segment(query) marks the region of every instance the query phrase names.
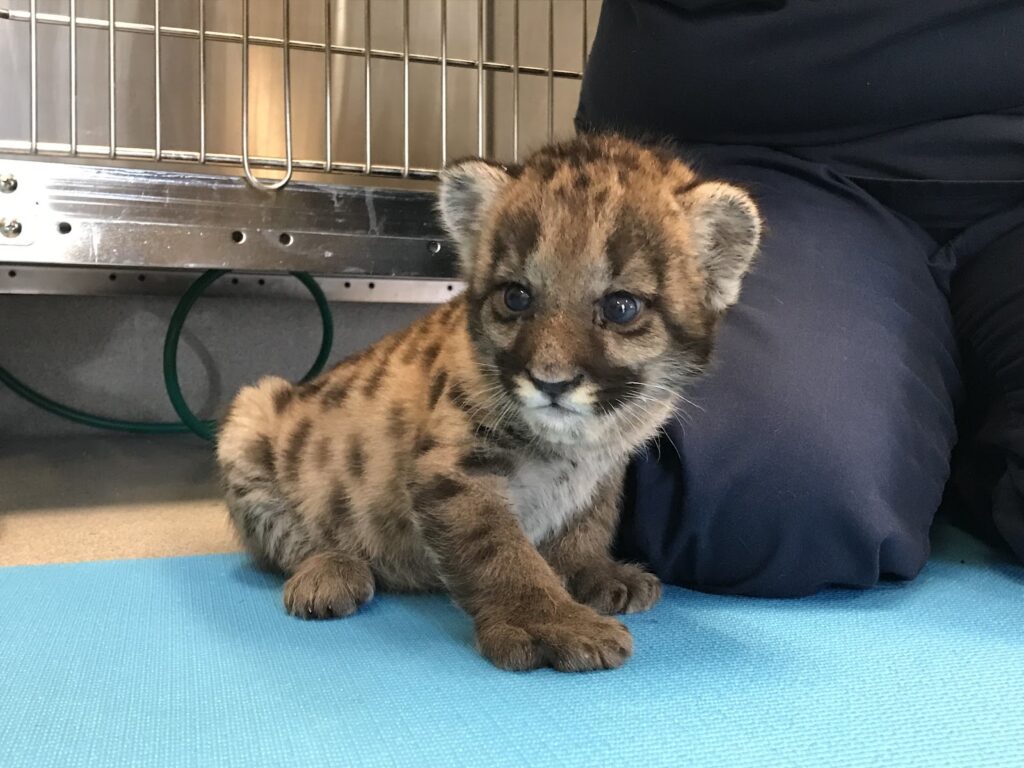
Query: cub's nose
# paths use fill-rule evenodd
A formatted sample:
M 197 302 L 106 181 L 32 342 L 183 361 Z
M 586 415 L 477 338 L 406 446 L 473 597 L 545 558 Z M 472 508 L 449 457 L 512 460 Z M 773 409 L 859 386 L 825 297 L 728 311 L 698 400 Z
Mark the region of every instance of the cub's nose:
M 566 393 L 580 385 L 584 375 L 580 374 L 573 378 L 557 381 L 550 381 L 537 378 L 532 372 L 527 372 L 530 381 L 539 391 L 545 394 L 554 401 Z

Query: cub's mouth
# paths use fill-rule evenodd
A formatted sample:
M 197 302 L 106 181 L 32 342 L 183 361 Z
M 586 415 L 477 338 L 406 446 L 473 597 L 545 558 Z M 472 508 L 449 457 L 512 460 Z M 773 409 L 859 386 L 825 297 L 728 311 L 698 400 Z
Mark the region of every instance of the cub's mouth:
M 575 434 L 584 429 L 593 418 L 593 414 L 577 405 L 569 402 L 552 401 L 544 404 L 529 405 L 524 403 L 521 406 L 521 411 L 526 421 L 539 433 L 551 436 L 556 435 Z
M 553 402 L 537 407 L 536 410 L 551 412 L 561 412 L 579 415 L 587 415 L 581 410 L 571 405 L 559 402 Z

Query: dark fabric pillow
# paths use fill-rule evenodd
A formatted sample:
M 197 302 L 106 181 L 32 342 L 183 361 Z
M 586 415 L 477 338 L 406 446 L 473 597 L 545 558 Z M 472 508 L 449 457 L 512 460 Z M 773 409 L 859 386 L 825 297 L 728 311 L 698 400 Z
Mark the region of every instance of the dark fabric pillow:
M 695 154 L 704 173 L 747 186 L 762 208 L 767 232 L 757 265 L 745 281 L 742 296 L 722 325 L 712 373 L 691 392 L 680 416 L 667 425 L 664 436 L 630 471 L 619 549 L 622 556 L 648 562 L 665 581 L 711 591 L 767 595 L 800 595 L 831 585 L 871 586 L 884 576 L 914 577 L 929 553 L 929 529 L 942 497 L 955 437 L 954 404 L 959 385 L 952 324 L 945 291 L 952 264 L 919 227 L 887 209 L 850 182 L 817 165 L 766 149 L 703 149 Z
M 990 0 L 966 14 L 948 15 L 957 0 L 904 8 L 872 0 L 891 20 L 884 43 L 899 39 L 899 56 L 879 54 L 879 26 L 852 5 L 842 15 L 816 3 L 779 3 L 776 11 L 748 4 L 677 0 L 606 0 L 583 84 L 577 126 L 675 140 L 702 171 L 749 187 L 763 210 L 767 228 L 761 257 L 722 328 L 713 373 L 687 396 L 691 401 L 648 454 L 635 461 L 628 478 L 619 554 L 645 561 L 668 582 L 716 591 L 768 595 L 801 595 L 831 584 L 870 586 L 884 576 L 913 577 L 928 557 L 929 529 L 942 497 L 955 437 L 954 406 L 960 387 L 948 292 L 954 257 L 917 225 L 823 162 L 870 166 L 884 176 L 903 167 L 903 155 L 850 157 L 842 143 L 945 117 L 1010 108 L 1020 79 L 991 52 L 1004 50 L 1007 5 Z M 952 66 L 943 30 L 952 23 L 979 52 L 968 71 L 980 88 L 937 88 L 933 70 Z M 814 159 L 799 156 L 798 145 L 824 148 Z M 1007 152 L 1002 166 L 1011 173 L 1020 159 Z

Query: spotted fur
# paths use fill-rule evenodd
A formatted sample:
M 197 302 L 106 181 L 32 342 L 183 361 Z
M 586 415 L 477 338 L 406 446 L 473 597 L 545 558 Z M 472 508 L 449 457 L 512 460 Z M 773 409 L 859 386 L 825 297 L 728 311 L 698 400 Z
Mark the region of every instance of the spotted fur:
M 232 518 L 245 543 L 259 560 L 288 574 L 284 595 L 288 610 L 305 618 L 348 615 L 380 589 L 448 591 L 473 618 L 481 652 L 504 669 L 524 669 L 547 665 L 566 671 L 617 667 L 631 654 L 632 639 L 620 622 L 604 614 L 644 610 L 658 600 L 658 579 L 609 555 L 627 461 L 671 415 L 686 387 L 708 364 L 718 319 L 733 302 L 758 246 L 761 220 L 748 194 L 730 185 L 701 178 L 668 151 L 602 135 L 547 147 L 512 169 L 475 159 L 454 163 L 441 174 L 440 212 L 458 248 L 466 292 L 414 324 L 301 387 L 272 377 L 240 392 L 219 434 L 218 455 Z M 640 312 L 627 322 L 610 322 L 605 297 L 622 292 L 635 299 Z M 529 307 L 516 311 L 509 303 L 510 285 L 529 296 Z

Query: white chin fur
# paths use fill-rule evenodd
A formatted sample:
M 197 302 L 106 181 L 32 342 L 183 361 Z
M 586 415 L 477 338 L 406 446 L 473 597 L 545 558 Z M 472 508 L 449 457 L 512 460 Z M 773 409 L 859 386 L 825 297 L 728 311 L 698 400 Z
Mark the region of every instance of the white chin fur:
M 561 409 L 547 408 L 524 408 L 522 412 L 525 419 L 532 429 L 538 436 L 551 443 L 565 444 L 570 443 L 588 442 L 595 427 L 593 416 L 573 412 Z

